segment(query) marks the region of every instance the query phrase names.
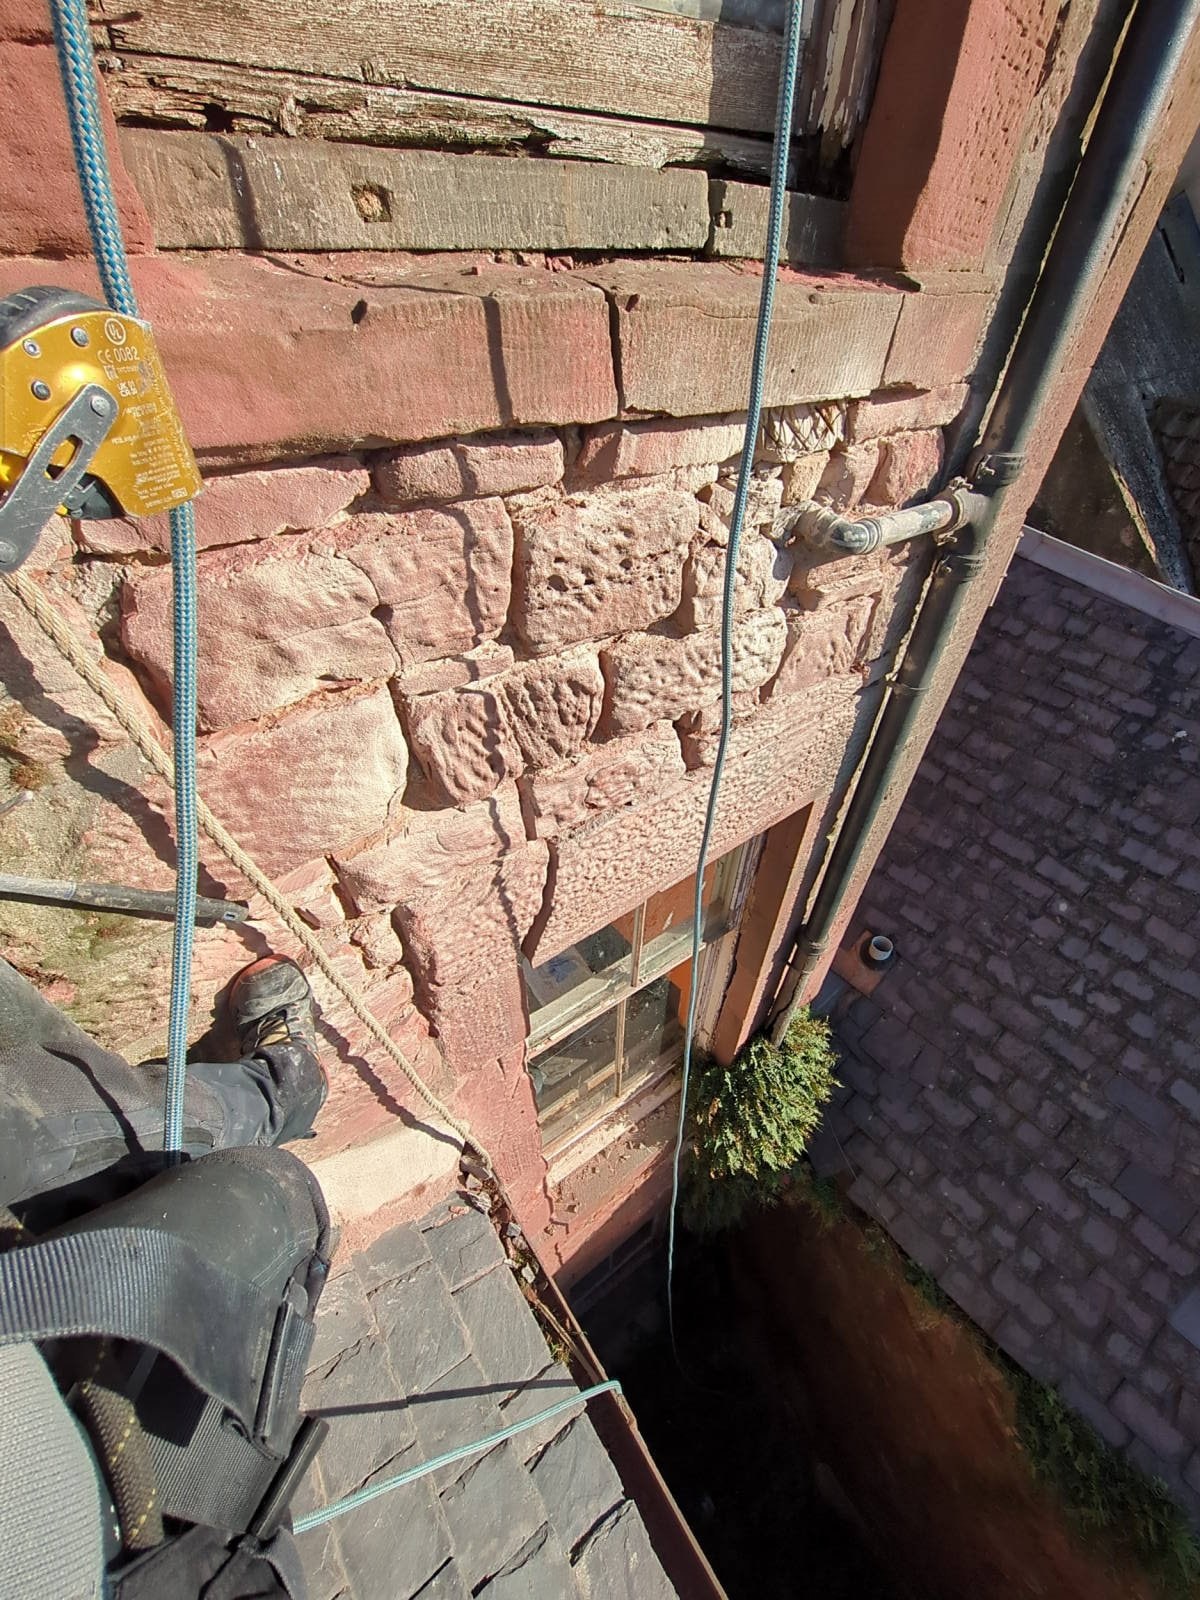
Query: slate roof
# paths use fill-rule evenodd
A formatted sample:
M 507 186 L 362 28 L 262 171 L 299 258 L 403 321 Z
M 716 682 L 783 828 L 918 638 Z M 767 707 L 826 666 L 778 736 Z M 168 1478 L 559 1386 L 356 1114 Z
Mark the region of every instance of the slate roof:
M 306 1409 L 329 1418 L 330 1432 L 292 1507 L 296 1516 L 545 1408 L 578 1390 L 568 1371 L 552 1356 L 488 1217 L 464 1196 L 437 1207 L 418 1223 L 394 1228 L 361 1254 L 337 1264 L 321 1302 L 305 1397 Z M 642 1522 L 586 1415 L 569 1413 L 491 1450 L 404 1487 L 300 1538 L 312 1600 L 575 1600 L 669 1600 L 676 1594 L 659 1565 Z
M 1060 1392 L 1102 1435 L 1168 1486 L 1200 1526 L 1200 837 L 1200 604 L 1040 535 L 1026 538 L 982 628 L 859 905 L 854 930 L 890 934 L 898 952 L 867 995 L 848 990 L 832 1008 L 844 1088 L 810 1154 L 823 1172 L 848 1171 L 851 1195 L 1013 1359 Z M 838 955 L 851 983 L 864 977 Z

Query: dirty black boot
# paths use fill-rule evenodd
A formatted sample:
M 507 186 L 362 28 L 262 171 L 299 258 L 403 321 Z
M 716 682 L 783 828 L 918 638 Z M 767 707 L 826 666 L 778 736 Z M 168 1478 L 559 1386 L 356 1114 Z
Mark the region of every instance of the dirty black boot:
M 309 982 L 299 967 L 285 956 L 267 956 L 243 968 L 232 981 L 228 1001 L 230 1017 L 244 1055 L 257 1054 L 267 1047 L 301 1042 L 316 1054 L 315 1003 Z
M 262 1091 L 272 1107 L 269 1125 L 255 1142 L 274 1143 L 311 1136 L 312 1123 L 328 1094 L 328 1078 L 317 1054 L 316 1005 L 306 976 L 291 959 L 270 955 L 247 966 L 233 978 L 227 1001 L 230 1020 L 239 1040 L 245 1072 L 262 1079 Z

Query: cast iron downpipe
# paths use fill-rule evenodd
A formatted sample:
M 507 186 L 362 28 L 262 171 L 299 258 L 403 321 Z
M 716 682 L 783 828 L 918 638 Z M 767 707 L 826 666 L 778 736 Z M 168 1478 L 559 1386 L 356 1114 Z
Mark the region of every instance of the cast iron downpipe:
M 970 585 L 983 567 L 987 544 L 1039 426 L 1072 341 L 1120 240 L 1120 226 L 1141 189 L 1150 135 L 1163 112 L 1189 38 L 1200 19 L 1200 0 L 1139 0 L 1036 285 L 973 468 L 969 520 L 939 556 L 914 623 L 907 648 L 881 710 L 854 789 L 787 969 L 770 1030 L 773 1041 L 781 1042 L 807 986 L 821 962 L 871 838 L 873 826 L 897 781 L 906 777 L 908 743 L 924 693 L 954 628 Z

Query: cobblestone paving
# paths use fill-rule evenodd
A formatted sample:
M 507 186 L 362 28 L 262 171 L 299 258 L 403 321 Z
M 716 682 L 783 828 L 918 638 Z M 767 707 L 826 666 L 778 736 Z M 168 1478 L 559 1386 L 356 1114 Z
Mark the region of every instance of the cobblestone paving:
M 306 1409 L 329 1418 L 330 1432 L 292 1507 L 296 1516 L 484 1435 L 577 1392 L 571 1376 L 553 1357 L 522 1294 L 488 1216 L 461 1199 L 437 1208 L 418 1224 L 394 1228 L 362 1254 L 337 1264 L 321 1303 L 305 1396 Z M 633 1600 L 671 1600 L 675 1592 L 662 1573 L 636 1509 L 586 1416 L 561 1418 L 383 1497 L 299 1539 L 313 1600 Z
M 853 1196 L 1016 1361 L 1060 1391 L 1108 1439 L 1156 1474 L 1200 1517 L 1200 801 L 1200 642 L 1018 558 L 984 627 L 861 904 L 856 925 L 893 936 L 899 959 L 869 999 L 848 990 L 834 1007 L 845 1088 L 815 1154 L 826 1170 L 850 1163 Z

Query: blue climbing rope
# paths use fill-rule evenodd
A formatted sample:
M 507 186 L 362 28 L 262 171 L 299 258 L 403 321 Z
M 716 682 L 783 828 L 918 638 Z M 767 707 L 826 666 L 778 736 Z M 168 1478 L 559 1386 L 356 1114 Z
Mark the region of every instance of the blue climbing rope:
M 674 1316 L 674 1266 L 681 1163 L 685 1137 L 697 1011 L 702 930 L 704 880 L 732 723 L 732 635 L 738 559 L 763 404 L 766 364 L 784 216 L 788 161 L 804 7 L 803 0 L 789 0 L 777 105 L 763 274 L 752 357 L 747 419 L 725 557 L 721 627 L 721 722 L 695 876 L 690 975 L 680 1104 L 673 1160 L 668 1232 L 667 1275 L 668 1318 L 672 1347 L 678 1357 Z
M 195 527 L 193 506 L 188 502 L 170 512 L 174 639 L 173 718 L 174 785 L 177 851 L 175 913 L 168 1034 L 164 1148 L 173 1153 L 181 1150 L 198 858 L 195 749 L 196 710 Z M 104 297 L 114 310 L 131 318 L 139 315 L 113 190 L 95 78 L 95 67 L 85 0 L 50 0 L 53 30 L 82 199 Z
M 318 1527 L 375 1499 L 454 1463 L 485 1452 L 521 1433 L 548 1421 L 604 1393 L 621 1393 L 621 1384 L 615 1380 L 608 1380 L 571 1396 L 521 1421 L 509 1425 L 481 1439 L 453 1449 L 296 1519 L 293 1524 L 293 1533 L 299 1535 Z

